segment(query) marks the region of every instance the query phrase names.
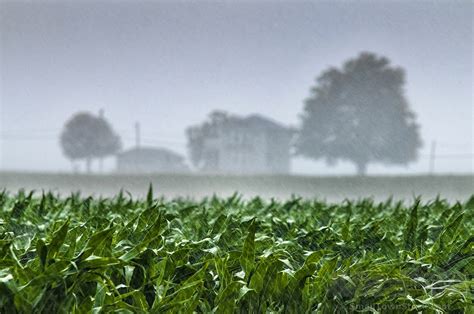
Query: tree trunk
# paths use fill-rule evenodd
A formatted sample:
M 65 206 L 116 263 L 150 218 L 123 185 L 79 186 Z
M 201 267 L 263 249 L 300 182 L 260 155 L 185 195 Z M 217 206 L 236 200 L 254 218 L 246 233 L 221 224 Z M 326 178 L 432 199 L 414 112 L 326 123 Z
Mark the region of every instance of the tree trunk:
M 356 163 L 357 171 L 357 175 L 360 176 L 365 176 L 367 171 L 367 162 L 363 161 L 357 161 Z
M 103 159 L 101 156 L 99 159 L 99 172 L 102 173 L 103 171 Z
M 77 174 L 79 172 L 78 170 L 78 166 L 74 160 L 71 161 L 72 172 L 73 174 Z
M 92 158 L 88 157 L 86 159 L 86 171 L 89 175 L 91 172 L 91 159 Z

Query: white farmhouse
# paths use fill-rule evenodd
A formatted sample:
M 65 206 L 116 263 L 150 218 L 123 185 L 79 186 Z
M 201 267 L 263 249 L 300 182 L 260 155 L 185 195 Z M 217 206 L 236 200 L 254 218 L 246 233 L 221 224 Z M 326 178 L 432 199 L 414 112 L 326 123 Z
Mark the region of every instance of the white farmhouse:
M 205 139 L 203 146 L 203 155 L 207 162 L 203 171 L 207 173 L 230 174 L 287 174 L 290 170 L 290 147 L 292 136 L 292 132 L 289 128 L 269 119 L 259 115 L 251 115 L 247 117 L 238 117 L 234 116 L 218 126 L 211 136 Z

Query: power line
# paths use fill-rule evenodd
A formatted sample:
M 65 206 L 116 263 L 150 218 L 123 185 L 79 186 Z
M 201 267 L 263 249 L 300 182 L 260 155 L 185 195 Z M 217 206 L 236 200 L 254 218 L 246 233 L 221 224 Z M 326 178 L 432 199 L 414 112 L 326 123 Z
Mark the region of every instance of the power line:
M 417 156 L 421 159 L 429 159 L 429 170 L 434 172 L 435 161 L 438 159 L 451 159 L 455 160 L 466 159 L 474 159 L 474 152 L 468 152 L 436 153 L 440 145 L 433 145 L 433 142 L 429 154 L 421 154 Z M 42 134 L 29 135 L 23 134 L 12 134 L 0 133 L 0 140 L 13 141 L 59 141 L 59 137 L 54 135 Z M 187 145 L 187 140 L 169 139 L 161 139 L 149 137 L 140 137 L 142 143 L 149 145 L 155 145 L 159 146 L 163 145 L 183 146 Z M 128 134 L 122 137 L 122 139 L 127 142 L 136 142 L 136 137 Z M 445 145 L 441 145 L 443 148 Z

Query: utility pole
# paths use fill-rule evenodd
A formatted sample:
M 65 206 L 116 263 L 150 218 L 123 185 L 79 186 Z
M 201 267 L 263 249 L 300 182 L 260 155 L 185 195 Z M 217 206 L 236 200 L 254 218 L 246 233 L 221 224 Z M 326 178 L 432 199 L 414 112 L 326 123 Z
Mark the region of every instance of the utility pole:
M 102 173 L 103 171 L 103 157 L 99 157 L 99 173 Z M 100 119 L 104 120 L 104 110 L 102 107 L 100 110 L 99 108 L 99 112 L 98 114 Z
M 137 121 L 135 124 L 135 142 L 136 148 L 140 148 L 140 139 L 141 141 L 140 135 L 141 137 L 140 132 L 140 123 Z
M 432 175 L 434 174 L 435 168 L 436 149 L 436 141 L 433 140 L 431 144 L 430 156 L 429 163 L 429 174 Z

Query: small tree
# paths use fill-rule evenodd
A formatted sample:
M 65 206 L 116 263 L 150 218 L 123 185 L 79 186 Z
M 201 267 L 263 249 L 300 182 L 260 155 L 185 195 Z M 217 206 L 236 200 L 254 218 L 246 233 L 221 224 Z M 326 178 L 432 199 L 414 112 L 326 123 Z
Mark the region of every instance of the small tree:
M 97 117 L 89 113 L 82 112 L 74 115 L 71 119 L 67 121 L 60 136 L 60 142 L 64 155 L 72 161 L 83 159 L 86 161 L 86 168 L 89 174 L 91 170 L 91 162 L 93 158 L 102 158 L 117 153 L 121 148 L 121 141 L 119 137 L 113 130 L 109 123 L 102 117 Z
M 120 138 L 113 130 L 111 126 L 103 116 L 99 116 L 98 120 L 99 120 L 97 136 L 98 136 L 97 143 L 98 141 L 97 153 L 96 151 L 95 157 L 99 158 L 100 171 L 102 171 L 103 159 L 108 156 L 113 155 L 120 151 L 122 147 Z
M 327 163 L 331 164 L 339 160 L 349 160 L 355 164 L 359 175 L 364 175 L 369 162 L 379 162 L 395 164 L 404 164 L 417 159 L 417 151 L 421 144 L 417 123 L 415 121 L 415 114 L 409 110 L 403 87 L 405 82 L 404 71 L 397 67 L 391 67 L 388 59 L 371 53 L 361 53 L 357 58 L 347 61 L 341 69 L 331 68 L 325 71 L 317 80 L 317 85 L 311 89 L 311 95 L 305 102 L 304 112 L 301 116 L 301 126 L 296 144 L 296 154 L 315 159 L 325 158 Z

